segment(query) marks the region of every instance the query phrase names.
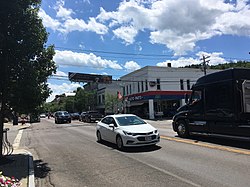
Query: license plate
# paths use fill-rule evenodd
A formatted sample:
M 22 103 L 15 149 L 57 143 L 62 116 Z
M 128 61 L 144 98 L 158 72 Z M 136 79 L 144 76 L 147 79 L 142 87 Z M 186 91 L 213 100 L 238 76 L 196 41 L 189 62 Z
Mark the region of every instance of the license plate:
M 151 136 L 146 136 L 145 139 L 145 141 L 151 141 L 152 140 Z

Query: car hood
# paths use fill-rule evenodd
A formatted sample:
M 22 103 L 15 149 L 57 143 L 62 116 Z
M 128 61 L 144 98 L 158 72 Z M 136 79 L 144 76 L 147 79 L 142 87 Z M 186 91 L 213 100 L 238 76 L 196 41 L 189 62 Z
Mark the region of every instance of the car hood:
M 118 127 L 122 130 L 127 131 L 125 132 L 138 133 L 145 133 L 150 132 L 156 130 L 156 128 L 155 128 L 149 124 L 140 124 L 142 125 L 138 125 L 124 126 L 123 126 Z

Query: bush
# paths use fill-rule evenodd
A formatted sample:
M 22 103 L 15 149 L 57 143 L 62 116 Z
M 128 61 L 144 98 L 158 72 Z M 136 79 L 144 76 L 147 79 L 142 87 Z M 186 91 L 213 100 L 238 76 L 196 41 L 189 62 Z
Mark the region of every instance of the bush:
M 3 175 L 1 171 L 0 173 L 0 186 L 3 187 L 20 187 L 21 185 L 21 184 L 18 180 L 18 179 L 13 178 L 15 177 L 10 177 L 12 178 Z

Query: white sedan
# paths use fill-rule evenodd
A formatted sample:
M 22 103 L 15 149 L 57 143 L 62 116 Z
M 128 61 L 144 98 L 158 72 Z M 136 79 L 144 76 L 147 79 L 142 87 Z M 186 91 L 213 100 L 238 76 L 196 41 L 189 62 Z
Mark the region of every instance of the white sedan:
M 160 141 L 160 136 L 158 130 L 137 116 L 132 114 L 118 114 L 116 115 L 109 115 L 105 117 L 100 121 L 97 123 L 96 130 L 97 141 L 100 142 L 103 140 L 113 143 L 117 145 L 118 149 L 122 149 L 125 145 L 126 147 L 133 146 L 139 146 L 154 145 Z

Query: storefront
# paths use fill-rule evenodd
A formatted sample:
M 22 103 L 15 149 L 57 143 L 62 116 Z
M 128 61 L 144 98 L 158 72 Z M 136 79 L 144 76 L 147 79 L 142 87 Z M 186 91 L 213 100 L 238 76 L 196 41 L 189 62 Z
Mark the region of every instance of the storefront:
M 152 119 L 156 118 L 171 117 L 176 113 L 177 108 L 181 106 L 184 102 L 185 94 L 189 94 L 192 92 L 190 91 L 150 91 L 146 92 L 130 95 L 125 98 L 124 102 L 125 112 L 128 113 L 132 113 L 137 115 L 143 118 L 148 118 Z

